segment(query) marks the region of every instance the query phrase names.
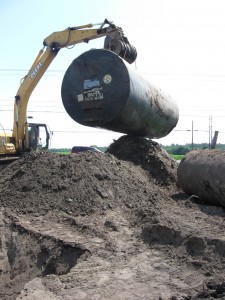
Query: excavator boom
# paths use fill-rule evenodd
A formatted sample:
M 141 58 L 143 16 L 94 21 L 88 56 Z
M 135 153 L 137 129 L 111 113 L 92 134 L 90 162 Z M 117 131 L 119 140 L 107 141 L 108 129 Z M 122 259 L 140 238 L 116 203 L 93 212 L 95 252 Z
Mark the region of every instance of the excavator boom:
M 110 38 L 105 44 L 105 48 L 115 52 L 130 63 L 134 61 L 137 55 L 136 50 L 133 46 L 130 45 L 128 40 L 124 35 L 122 29 L 106 19 L 105 19 L 103 23 L 95 24 L 89 24 L 67 28 L 65 30 L 53 33 L 44 39 L 43 43 L 44 47 L 39 52 L 27 75 L 24 78 L 15 97 L 14 110 L 14 118 L 13 129 L 11 138 L 6 138 L 5 135 L 0 136 L 0 154 L 7 154 L 7 152 L 11 154 L 18 154 L 31 149 L 29 131 L 29 125 L 27 122 L 27 107 L 30 96 L 51 63 L 57 55 L 60 49 L 81 43 L 87 43 L 91 40 L 106 36 Z M 37 141 L 32 144 L 37 146 Z M 49 134 L 47 132 L 47 138 L 49 138 Z M 95 25 L 99 28 L 94 29 Z M 35 124 L 33 124 L 33 129 L 35 128 Z

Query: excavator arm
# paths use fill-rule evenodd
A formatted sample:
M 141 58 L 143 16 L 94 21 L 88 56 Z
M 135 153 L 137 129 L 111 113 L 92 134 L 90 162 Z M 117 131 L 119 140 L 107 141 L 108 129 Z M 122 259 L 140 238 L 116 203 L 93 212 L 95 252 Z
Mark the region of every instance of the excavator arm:
M 106 19 L 102 24 L 90 24 L 74 27 L 70 27 L 62 31 L 56 32 L 53 33 L 44 39 L 43 43 L 44 47 L 38 54 L 28 73 L 25 77 L 15 97 L 14 112 L 14 121 L 12 139 L 14 141 L 16 152 L 21 152 L 29 149 L 29 140 L 28 129 L 27 116 L 26 116 L 29 97 L 51 63 L 57 55 L 60 49 L 81 43 L 87 43 L 91 40 L 106 36 L 110 38 L 105 44 L 105 48 L 112 50 L 122 57 L 130 63 L 136 59 L 136 51 L 134 47 L 130 45 L 121 28 L 116 26 L 111 22 Z M 97 25 L 101 26 L 97 29 L 92 28 Z
M 57 51 L 55 51 L 50 48 L 47 48 L 40 51 L 36 59 L 29 72 L 25 77 L 15 97 L 14 110 L 14 118 L 12 138 L 13 142 L 15 145 L 16 152 L 21 152 L 24 150 L 29 149 L 28 122 L 27 124 L 27 107 L 30 96 L 45 72 L 57 54 Z

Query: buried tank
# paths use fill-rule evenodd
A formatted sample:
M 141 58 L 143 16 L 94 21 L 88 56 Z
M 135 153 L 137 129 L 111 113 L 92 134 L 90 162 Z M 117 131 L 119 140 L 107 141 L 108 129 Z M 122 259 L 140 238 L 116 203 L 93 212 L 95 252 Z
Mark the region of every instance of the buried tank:
M 219 150 L 194 150 L 186 154 L 185 158 L 182 159 L 178 167 L 177 174 L 179 184 L 182 189 L 186 194 L 198 196 L 201 200 L 214 205 L 221 206 L 225 207 L 225 151 Z
M 82 54 L 73 61 L 65 73 L 62 84 L 61 92 L 63 104 L 67 112 L 72 119 L 82 125 L 101 128 L 117 132 L 126 134 L 151 138 L 160 138 L 169 134 L 176 125 L 178 121 L 179 115 L 177 104 L 170 96 L 141 77 L 134 68 L 133 68 L 119 56 L 110 50 L 100 49 L 92 49 Z

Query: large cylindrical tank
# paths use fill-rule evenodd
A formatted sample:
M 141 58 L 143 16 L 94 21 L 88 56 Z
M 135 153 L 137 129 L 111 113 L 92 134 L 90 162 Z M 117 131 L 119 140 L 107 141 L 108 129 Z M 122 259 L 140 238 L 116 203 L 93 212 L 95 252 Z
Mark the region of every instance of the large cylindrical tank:
M 127 63 L 115 53 L 104 49 L 92 49 L 82 54 L 74 60 L 67 70 L 63 79 L 61 92 L 63 104 L 67 112 L 73 120 L 83 125 L 102 128 L 122 133 L 153 138 L 160 138 L 169 134 L 176 125 L 178 121 L 179 115 L 177 104 L 169 95 L 165 94 L 162 90 L 155 87 L 144 79 Z
M 179 183 L 184 192 L 190 195 L 196 195 L 202 200 L 212 204 L 221 206 L 225 207 L 225 151 L 219 150 L 194 150 L 189 152 L 185 157 L 180 163 L 177 170 L 178 180 Z

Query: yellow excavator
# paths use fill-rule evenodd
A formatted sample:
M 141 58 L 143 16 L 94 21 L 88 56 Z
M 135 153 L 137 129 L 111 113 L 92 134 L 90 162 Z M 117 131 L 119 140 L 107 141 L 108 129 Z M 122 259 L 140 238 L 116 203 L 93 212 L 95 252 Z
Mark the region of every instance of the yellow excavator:
M 79 43 L 87 43 L 91 40 L 103 37 L 105 37 L 104 48 L 113 51 L 129 63 L 131 63 L 135 61 L 137 54 L 135 47 L 131 45 L 120 27 L 118 27 L 112 22 L 105 19 L 104 22 L 96 24 L 88 24 L 74 27 L 70 27 L 62 31 L 53 33 L 43 40 L 43 49 L 40 50 L 33 64 L 21 84 L 15 97 L 14 110 L 14 116 L 13 129 L 11 134 L 7 134 L 3 129 L 0 133 L 0 161 L 8 160 L 12 160 L 19 157 L 23 153 L 31 150 L 46 149 L 49 147 L 50 133 L 46 124 L 30 123 L 27 120 L 27 107 L 30 96 L 47 69 L 58 53 L 60 49 L 75 45 Z M 45 140 L 40 141 L 40 133 L 45 132 Z M 97 26 L 97 28 L 92 28 Z

